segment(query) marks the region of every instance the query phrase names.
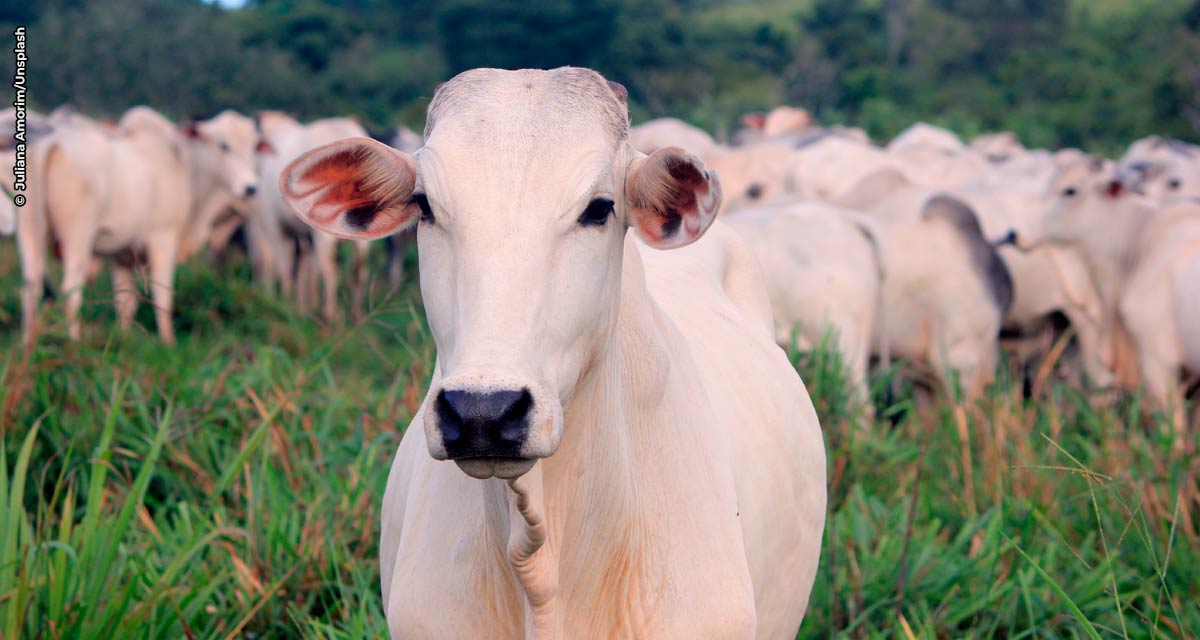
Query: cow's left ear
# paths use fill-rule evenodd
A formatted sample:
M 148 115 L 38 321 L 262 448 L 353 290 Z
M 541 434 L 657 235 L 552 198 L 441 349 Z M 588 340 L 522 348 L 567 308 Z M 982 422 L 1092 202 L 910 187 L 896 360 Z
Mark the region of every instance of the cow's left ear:
M 358 137 L 339 141 L 316 148 L 302 155 L 287 166 L 280 177 L 279 185 L 282 196 L 304 221 L 314 227 L 338 237 L 350 239 L 377 239 L 403 230 L 416 222 L 420 214 L 420 206 L 413 197 L 416 175 L 414 158 L 368 138 Z
M 698 239 L 713 222 L 721 205 L 722 189 L 717 175 L 707 169 L 700 159 L 676 147 L 667 147 L 634 161 L 626 178 L 625 195 L 630 223 L 645 243 L 661 250 L 684 246 Z

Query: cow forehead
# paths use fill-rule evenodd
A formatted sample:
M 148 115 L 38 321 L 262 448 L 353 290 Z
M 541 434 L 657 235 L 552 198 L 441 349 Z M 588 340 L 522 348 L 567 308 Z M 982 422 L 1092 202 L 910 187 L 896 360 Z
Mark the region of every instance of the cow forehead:
M 199 123 L 199 128 L 207 134 L 224 137 L 242 142 L 252 142 L 255 135 L 255 126 L 252 120 L 235 112 L 227 110 L 212 119 Z
M 529 70 L 509 71 L 494 69 L 476 69 L 459 74 L 438 89 L 429 107 L 425 138 L 431 138 L 434 131 L 452 126 L 482 134 L 489 128 L 500 127 L 521 130 L 536 128 L 595 126 L 603 130 L 614 146 L 628 138 L 629 126 L 627 108 L 615 95 L 601 75 L 588 69 L 564 67 L 552 70 Z
M 575 112 L 536 102 L 504 103 L 486 108 L 472 104 L 442 116 L 428 134 L 425 146 L 418 154 L 418 176 L 427 190 L 440 195 L 452 190 L 459 197 L 470 199 L 472 194 L 495 201 L 502 198 L 585 197 L 588 190 L 611 190 L 614 165 L 621 159 L 622 139 L 615 136 L 609 124 L 595 114 Z
M 1093 160 L 1087 159 L 1074 162 L 1060 169 L 1056 177 L 1051 183 L 1054 187 L 1090 183 L 1097 183 L 1105 178 L 1110 170 L 1107 166 L 1099 165 Z

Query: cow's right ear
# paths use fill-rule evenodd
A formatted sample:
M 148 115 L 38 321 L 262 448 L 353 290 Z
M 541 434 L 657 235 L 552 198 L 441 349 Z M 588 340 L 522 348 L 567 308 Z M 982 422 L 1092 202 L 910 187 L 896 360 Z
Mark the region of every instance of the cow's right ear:
M 304 221 L 314 227 L 338 237 L 350 239 L 376 239 L 398 232 L 414 224 L 419 218 L 420 208 L 413 198 L 416 175 L 414 158 L 368 138 L 358 137 L 335 142 L 309 151 L 290 163 L 282 173 L 279 184 L 283 197 Z
M 722 201 L 722 189 L 716 174 L 708 170 L 699 158 L 677 147 L 665 147 L 633 161 L 626 179 L 625 193 L 630 223 L 646 244 L 659 249 L 666 249 L 684 246 L 698 239 L 714 221 Z

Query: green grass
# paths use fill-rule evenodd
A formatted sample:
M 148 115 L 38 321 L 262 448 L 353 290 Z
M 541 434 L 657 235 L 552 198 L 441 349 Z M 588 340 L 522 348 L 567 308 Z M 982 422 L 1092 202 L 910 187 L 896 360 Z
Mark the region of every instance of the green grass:
M 104 276 L 87 294 L 85 340 L 70 344 L 53 310 L 35 349 L 19 349 L 16 264 L 11 243 L 0 244 L 0 584 L 0 638 L 360 638 L 386 635 L 378 592 L 377 547 L 379 505 L 393 450 L 424 391 L 434 355 L 415 290 L 375 298 L 367 321 L 332 331 L 251 286 L 244 269 L 187 264 L 179 275 L 178 348 L 163 348 L 145 329 L 116 333 Z M 801 637 L 1076 637 L 1185 638 L 1200 635 L 1199 459 L 1175 454 L 1160 422 L 1140 418 L 1135 397 L 1104 404 L 1064 385 L 1051 385 L 1040 399 L 1024 399 L 1006 374 L 981 403 L 963 408 L 915 399 L 911 386 L 875 378 L 876 419 L 859 427 L 835 358 L 821 352 L 795 356 L 822 414 L 829 452 L 830 508 L 821 567 Z M 141 309 L 140 324 L 153 327 L 148 309 Z

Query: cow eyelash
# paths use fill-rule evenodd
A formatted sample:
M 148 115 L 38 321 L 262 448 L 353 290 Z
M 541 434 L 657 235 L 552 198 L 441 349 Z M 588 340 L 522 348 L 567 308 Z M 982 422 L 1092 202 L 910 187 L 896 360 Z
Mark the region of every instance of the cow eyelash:
M 412 202 L 419 206 L 421 213 L 419 220 L 426 223 L 433 223 L 435 219 L 426 194 L 420 193 L 412 195 Z
M 597 198 L 592 200 L 581 214 L 577 222 L 582 226 L 604 226 L 614 210 L 614 202 L 606 198 Z

